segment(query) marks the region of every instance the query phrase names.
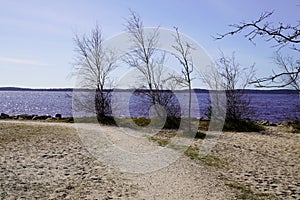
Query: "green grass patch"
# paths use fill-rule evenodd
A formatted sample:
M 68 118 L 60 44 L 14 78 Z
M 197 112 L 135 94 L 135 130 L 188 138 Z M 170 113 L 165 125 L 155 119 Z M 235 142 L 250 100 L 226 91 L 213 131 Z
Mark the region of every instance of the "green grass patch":
M 151 123 L 151 119 L 146 118 L 142 117 L 138 118 L 132 118 L 133 122 L 137 125 L 143 127 L 147 126 Z
M 170 138 L 164 138 L 152 136 L 153 137 L 149 137 L 150 140 L 155 142 L 159 144 L 159 145 L 164 147 L 168 145 L 168 147 L 176 150 L 181 151 L 185 150 L 184 152 L 184 156 L 185 155 L 192 159 L 198 159 L 199 157 L 199 150 L 198 148 L 189 146 L 189 147 L 181 145 L 177 145 L 172 143 L 171 142 Z
M 225 180 L 225 184 L 236 191 L 236 197 L 237 199 L 248 200 L 248 199 L 255 200 L 275 200 L 280 199 L 273 194 L 257 193 L 250 189 L 252 188 L 248 187 L 247 187 L 239 183 L 238 182 Z
M 206 164 L 207 165 L 215 168 L 222 169 L 228 169 L 229 165 L 229 163 L 224 160 L 213 155 L 204 155 L 206 156 L 200 155 L 200 160 Z
M 186 156 L 193 160 L 199 160 L 206 164 L 206 165 L 221 169 L 227 169 L 229 165 L 226 161 L 215 156 L 211 155 L 206 155 L 204 156 L 199 154 L 199 148 L 198 148 L 194 146 L 186 146 L 174 144 L 171 142 L 171 138 L 175 136 L 176 134 L 177 133 L 173 133 L 171 134 L 165 134 L 168 135 L 164 137 L 160 136 L 153 136 L 149 137 L 150 140 L 155 142 L 159 145 L 164 147 L 168 145 L 168 148 L 171 148 L 179 151 L 183 151 L 185 156 Z
M 165 138 L 161 138 L 153 136 L 148 138 L 150 139 L 150 140 L 155 142 L 159 144 L 159 146 L 163 146 L 163 147 L 168 145 L 170 143 L 170 139 Z
M 76 123 L 96 123 L 94 124 L 99 123 L 96 117 L 81 117 L 79 118 L 75 118 L 74 121 Z
M 200 158 L 199 149 L 195 147 L 189 146 L 184 153 L 184 155 L 188 156 L 190 159 L 195 160 L 193 159 L 198 159 Z

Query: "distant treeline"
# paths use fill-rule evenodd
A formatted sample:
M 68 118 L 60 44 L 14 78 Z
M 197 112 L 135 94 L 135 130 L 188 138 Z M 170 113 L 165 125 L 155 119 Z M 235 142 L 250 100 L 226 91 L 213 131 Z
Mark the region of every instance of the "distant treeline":
M 247 94 L 298 94 L 297 90 L 285 89 L 267 90 L 251 89 L 246 89 L 243 91 Z M 43 89 L 29 88 L 9 87 L 0 87 L 0 91 L 51 91 L 60 92 L 58 91 L 67 92 L 72 92 L 74 89 L 72 88 L 57 88 Z M 197 93 L 209 93 L 210 91 L 206 89 L 195 89 L 193 90 Z M 116 89 L 113 91 L 121 92 L 131 92 L 135 89 Z M 147 92 L 147 90 L 137 89 L 134 91 L 139 92 Z M 188 92 L 188 90 L 176 90 L 176 92 Z M 76 89 L 77 90 L 87 90 L 85 89 Z M 105 90 L 107 91 L 111 91 L 113 90 Z
M 73 90 L 73 88 L 55 88 L 45 89 L 41 88 L 43 89 L 31 88 L 27 88 L 11 87 L 0 87 L 0 91 L 68 91 L 72 92 Z

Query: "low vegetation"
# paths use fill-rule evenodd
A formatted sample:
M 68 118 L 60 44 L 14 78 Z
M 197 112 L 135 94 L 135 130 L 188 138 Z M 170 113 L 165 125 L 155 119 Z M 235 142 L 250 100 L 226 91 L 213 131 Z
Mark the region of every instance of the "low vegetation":
M 184 155 L 188 157 L 193 160 L 198 160 L 204 163 L 209 166 L 217 168 L 227 168 L 228 164 L 226 161 L 212 155 L 201 155 L 199 152 L 199 148 L 195 146 L 186 146 L 173 144 L 171 141 L 171 138 L 175 137 L 177 133 L 171 132 L 164 132 L 162 131 L 156 135 L 149 137 L 150 140 L 155 142 L 159 145 L 164 147 L 168 145 L 168 148 L 171 148 L 180 151 L 184 151 Z M 196 135 L 198 139 L 202 139 L 205 137 L 205 133 L 198 132 Z
M 159 146 L 165 147 L 166 146 L 170 143 L 170 140 L 168 139 L 160 138 L 152 136 L 153 137 L 149 137 L 150 140 L 155 142 L 159 144 Z
M 225 185 L 231 188 L 236 191 L 236 197 L 237 199 L 248 200 L 248 199 L 255 200 L 275 200 L 279 199 L 279 198 L 272 194 L 258 193 L 257 193 L 250 189 L 252 188 L 243 185 L 235 181 L 233 181 L 225 180 Z
M 226 120 L 224 124 L 223 131 L 243 132 L 257 132 L 262 131 L 264 130 L 263 126 L 257 124 L 253 121 L 249 120 L 234 120 L 236 121 L 230 120 Z
M 293 119 L 295 120 L 288 121 L 286 124 L 289 128 L 292 133 L 300 133 L 300 119 Z
M 251 120 L 247 120 L 226 120 L 223 127 L 223 131 L 242 132 L 256 132 L 263 131 L 264 129 L 264 127 L 258 124 Z M 198 129 L 201 131 L 207 131 L 209 127 L 210 121 L 208 120 L 201 120 L 199 123 Z

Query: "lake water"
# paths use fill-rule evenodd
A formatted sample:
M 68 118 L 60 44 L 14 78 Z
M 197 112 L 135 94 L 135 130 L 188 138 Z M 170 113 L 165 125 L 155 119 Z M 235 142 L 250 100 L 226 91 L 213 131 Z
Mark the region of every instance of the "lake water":
M 57 113 L 63 114 L 63 117 L 68 117 L 72 116 L 72 92 L 58 91 L 0 91 L 0 113 L 4 113 L 12 115 L 15 114 L 31 114 L 44 115 L 48 114 L 53 116 Z M 253 94 L 248 94 L 251 98 L 251 108 L 255 111 L 251 118 L 255 120 L 268 120 L 275 123 L 288 119 L 294 116 L 300 116 L 300 100 L 298 94 L 288 94 L 284 93 L 280 94 L 276 93 L 257 93 Z M 118 112 L 120 116 L 125 117 L 146 115 L 147 112 L 145 108 L 145 104 L 135 102 L 133 95 L 127 92 L 117 92 L 118 106 Z M 193 110 L 192 115 L 197 117 L 201 116 L 204 117 L 208 106 L 209 106 L 207 93 L 196 93 L 198 98 L 199 110 L 197 111 Z M 188 93 L 177 93 L 177 98 L 182 102 L 187 102 Z M 129 107 L 125 102 L 131 98 Z

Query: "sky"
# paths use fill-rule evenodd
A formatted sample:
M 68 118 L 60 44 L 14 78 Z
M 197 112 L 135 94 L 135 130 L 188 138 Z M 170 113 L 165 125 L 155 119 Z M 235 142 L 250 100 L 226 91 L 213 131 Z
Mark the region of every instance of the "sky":
M 206 52 L 212 59 L 216 59 L 221 49 L 227 56 L 234 52 L 237 60 L 244 68 L 255 63 L 257 77 L 269 76 L 276 68 L 271 59 L 276 49 L 271 48 L 272 44 L 257 40 L 256 46 L 244 38 L 242 34 L 227 37 L 217 41 L 212 37 L 220 33 L 225 33 L 231 30 L 228 25 L 246 21 L 250 21 L 258 18 L 262 12 L 275 10 L 270 19 L 275 23 L 280 22 L 296 24 L 299 19 L 300 7 L 300 0 L 279 1 L 265 0 L 242 1 L 238 0 L 153 0 L 149 1 L 143 0 L 54 0 L 50 1 L 30 0 L 0 0 L 1 9 L 0 16 L 0 87 L 59 88 L 66 88 L 73 87 L 75 83 L 75 78 L 71 76 L 73 68 L 72 64 L 75 56 L 73 38 L 75 33 L 87 35 L 97 22 L 101 27 L 105 38 L 109 38 L 125 30 L 124 24 L 130 13 L 130 9 L 138 13 L 143 21 L 146 27 L 159 27 L 171 29 L 175 26 L 184 34 L 194 39 Z

